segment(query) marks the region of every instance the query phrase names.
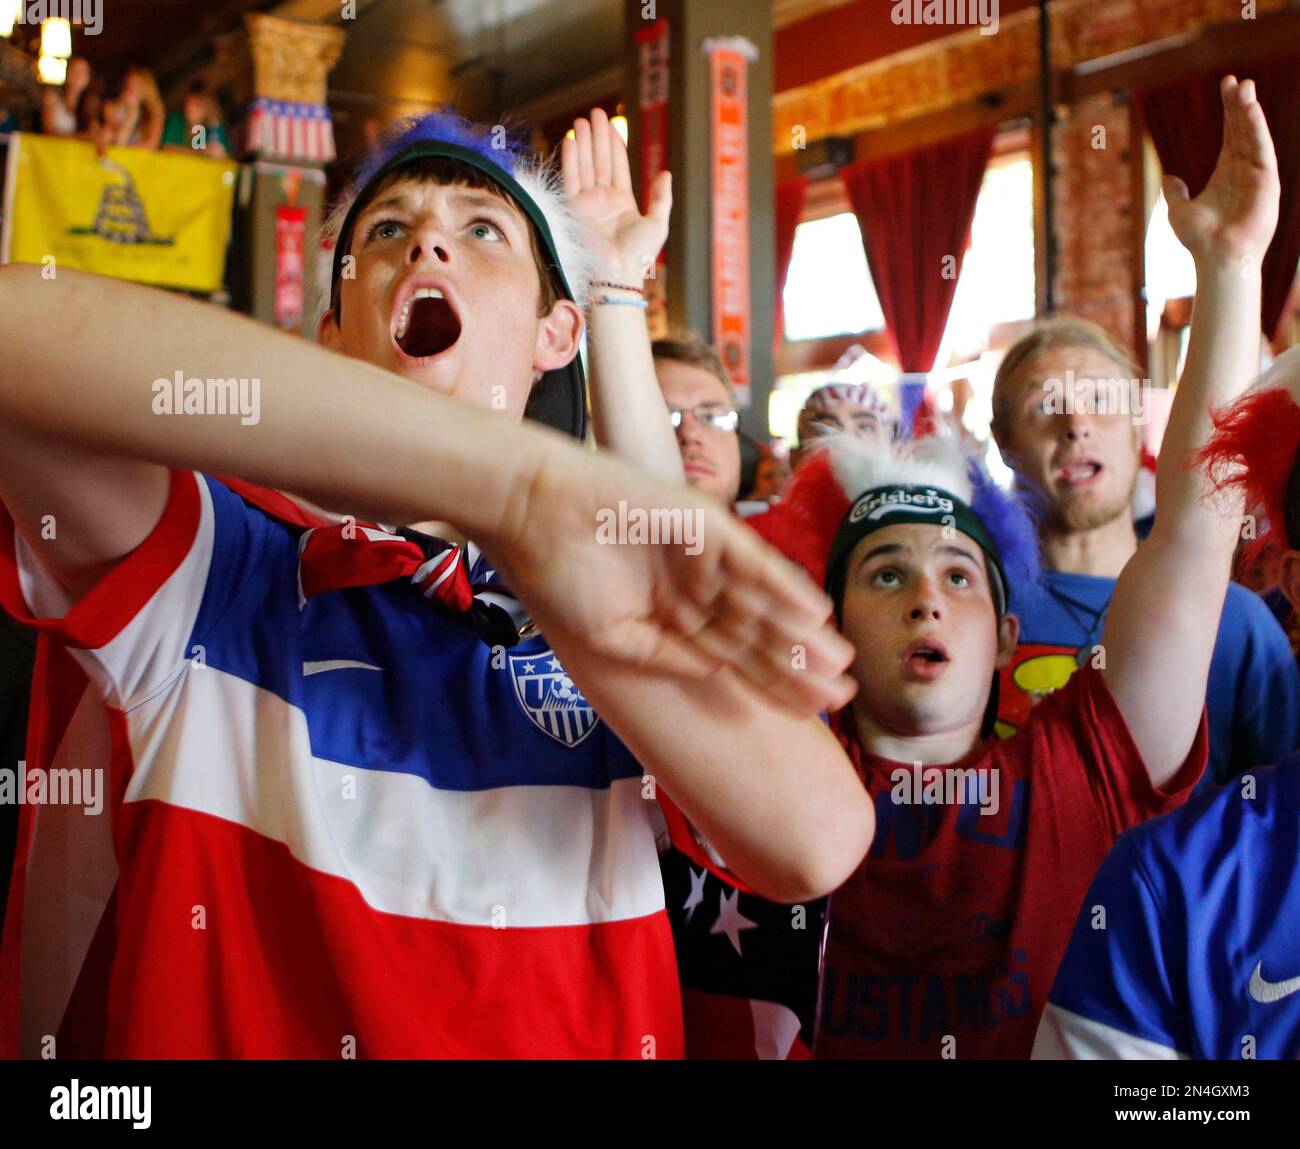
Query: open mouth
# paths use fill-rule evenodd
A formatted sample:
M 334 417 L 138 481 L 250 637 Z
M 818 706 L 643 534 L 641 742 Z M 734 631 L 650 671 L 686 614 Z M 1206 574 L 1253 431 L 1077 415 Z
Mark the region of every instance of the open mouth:
M 399 311 L 394 332 L 394 340 L 401 351 L 409 357 L 420 359 L 436 356 L 455 344 L 461 334 L 461 323 L 455 312 L 438 288 L 421 288 L 412 293 Z
M 1085 486 L 1093 482 L 1100 474 L 1103 468 L 1099 462 L 1089 460 L 1073 462 L 1059 468 L 1057 474 L 1062 483 L 1068 486 Z
M 941 643 L 931 640 L 925 640 L 911 644 L 905 650 L 901 659 L 909 677 L 925 680 L 933 679 L 943 672 L 950 661 L 946 648 Z

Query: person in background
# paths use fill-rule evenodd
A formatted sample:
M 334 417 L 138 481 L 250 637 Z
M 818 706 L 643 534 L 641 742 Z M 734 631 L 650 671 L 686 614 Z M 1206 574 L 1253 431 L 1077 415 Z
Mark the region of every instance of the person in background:
M 172 112 L 167 117 L 162 137 L 162 147 L 169 149 L 194 151 L 217 157 L 227 156 L 230 151 L 230 142 L 223 125 L 220 107 L 216 99 L 207 93 L 206 86 L 200 81 L 195 81 L 186 93 L 180 109 Z M 203 128 L 202 133 L 196 133 L 195 128 Z
M 151 72 L 142 68 L 132 68 L 128 72 L 119 94 L 104 101 L 99 141 L 101 148 L 111 146 L 130 146 L 157 149 L 161 142 L 164 123 L 164 107 L 156 81 Z
M 47 135 L 69 137 L 77 136 L 82 127 L 79 121 L 79 105 L 91 82 L 91 70 L 88 62 L 80 56 L 69 60 L 65 82 L 62 87 L 51 85 L 44 87 L 40 129 Z
M 687 484 L 708 493 L 730 507 L 737 501 L 741 479 L 741 457 L 738 433 L 739 414 L 732 386 L 722 362 L 712 347 L 697 333 L 686 328 L 670 337 L 653 341 L 652 349 L 655 371 L 676 434 Z
M 876 389 L 869 383 L 852 383 L 830 382 L 817 388 L 808 395 L 798 417 L 798 445 L 792 453 L 792 464 L 796 471 L 809 455 L 810 450 L 829 435 L 850 434 L 873 438 L 881 443 L 889 443 L 895 436 L 897 422 L 890 408 Z
M 1277 766 L 1250 771 L 1231 785 L 1200 795 L 1181 810 L 1126 832 L 1112 848 L 1087 894 L 1037 1032 L 1034 1059 L 1297 1059 L 1300 1050 L 1300 868 L 1300 755 L 1291 753 Z M 1288 600 L 1300 607 L 1300 348 L 1284 353 L 1253 390 L 1216 418 L 1216 431 L 1204 455 L 1224 486 L 1244 489 L 1246 507 L 1261 505 L 1267 512 L 1257 538 L 1248 545 L 1249 559 L 1266 554 Z
M 774 441 L 770 444 L 760 446 L 760 456 L 755 469 L 754 484 L 747 497 L 751 501 L 770 503 L 779 502 L 782 492 L 792 473 L 788 450 L 778 441 Z
M 886 446 L 896 438 L 897 420 L 887 403 L 870 382 L 831 381 L 813 390 L 806 399 L 797 419 L 798 444 L 790 454 L 794 474 L 823 446 L 837 436 L 848 435 Z M 788 557 L 797 560 L 806 547 L 805 524 L 784 503 L 778 502 L 747 520 L 760 536 Z M 851 348 L 836 364 L 835 373 L 843 372 L 868 354 L 864 348 Z
M 1099 645 L 1117 578 L 1139 546 L 1133 515 L 1133 493 L 1142 458 L 1143 394 L 1132 363 L 1099 326 L 1078 319 L 1064 318 L 1045 322 L 1010 349 L 1000 366 L 993 386 L 993 436 L 1031 504 L 1042 506 L 1038 527 L 1045 568 L 1044 593 L 1022 606 L 1019 647 L 1000 681 L 999 732 L 1006 736 L 1025 722 L 1032 704 L 1062 686 L 1084 662 L 1104 663 L 1105 653 Z M 1212 755 L 1202 785 L 1220 784 L 1257 764 L 1279 761 L 1300 743 L 1300 676 L 1286 635 L 1262 600 L 1239 584 L 1229 584 L 1206 691 Z
M 660 866 L 681 987 L 686 1055 L 692 1059 L 808 1059 L 816 995 L 816 973 L 826 899 L 811 899 L 794 906 L 766 898 L 748 888 L 739 888 L 717 869 L 718 858 L 703 842 L 698 850 L 687 851 L 680 833 L 671 840 L 660 838 Z M 767 517 L 765 502 L 736 502 L 741 483 L 741 447 L 735 398 L 724 366 L 712 347 L 697 332 L 687 329 L 651 344 L 655 370 L 674 427 L 688 484 L 723 501 L 750 524 Z

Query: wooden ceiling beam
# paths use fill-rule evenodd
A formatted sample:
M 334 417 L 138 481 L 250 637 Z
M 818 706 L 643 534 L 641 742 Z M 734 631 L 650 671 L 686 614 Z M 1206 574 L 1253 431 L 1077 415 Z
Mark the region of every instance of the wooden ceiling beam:
M 1193 33 L 1171 37 L 1075 65 L 1060 77 L 1058 91 L 1063 102 L 1074 103 L 1101 93 L 1129 90 L 1179 82 L 1200 74 L 1225 71 L 1300 50 L 1300 10 L 1294 7 L 1269 13 L 1256 19 L 1206 26 Z
M 1061 104 L 1075 104 L 1092 96 L 1179 81 L 1197 74 L 1227 69 L 1294 52 L 1300 44 L 1300 9 L 1290 8 L 1262 16 L 1256 20 L 1209 26 L 1190 34 L 1167 38 L 1060 70 L 1055 77 L 1055 96 Z M 988 126 L 1037 115 L 1039 103 L 1038 83 L 1034 82 L 996 90 L 974 100 L 921 116 L 863 131 L 853 137 L 856 163 L 927 145 Z M 799 174 L 799 152 L 776 157 L 776 179 L 789 179 Z
M 921 147 L 986 127 L 997 126 L 1033 115 L 1037 108 L 1038 86 L 1035 81 L 989 93 L 979 99 L 907 120 L 858 133 L 853 138 L 855 162 L 863 162 Z M 796 152 L 776 158 L 776 179 L 791 179 L 799 173 L 799 160 L 802 153 Z

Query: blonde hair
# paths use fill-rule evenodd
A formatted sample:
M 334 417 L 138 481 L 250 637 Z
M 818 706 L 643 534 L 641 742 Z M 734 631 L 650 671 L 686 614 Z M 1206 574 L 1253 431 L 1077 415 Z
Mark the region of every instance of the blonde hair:
M 1026 363 L 1043 352 L 1067 349 L 1096 351 L 1130 375 L 1136 374 L 1136 367 L 1130 355 L 1099 324 L 1077 317 L 1062 316 L 1043 321 L 1011 347 L 1002 360 L 995 375 L 992 392 L 992 433 L 1000 445 L 1008 426 L 1008 400 L 1013 384 Z
M 733 386 L 726 369 L 716 351 L 698 332 L 689 328 L 682 328 L 672 332 L 666 337 L 654 340 L 651 347 L 653 359 L 676 362 L 702 369 L 713 375 L 723 384 L 733 406 L 736 402 Z

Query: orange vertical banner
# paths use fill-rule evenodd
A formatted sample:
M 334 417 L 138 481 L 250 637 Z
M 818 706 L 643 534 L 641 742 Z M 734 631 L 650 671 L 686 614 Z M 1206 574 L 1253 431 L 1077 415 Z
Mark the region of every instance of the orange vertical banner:
M 749 281 L 749 211 L 747 135 L 747 62 L 757 58 L 757 47 L 740 37 L 706 39 L 701 47 L 711 58 L 712 96 L 711 137 L 712 155 L 712 303 L 714 344 L 732 379 L 740 406 L 750 406 L 751 358 L 751 301 Z

